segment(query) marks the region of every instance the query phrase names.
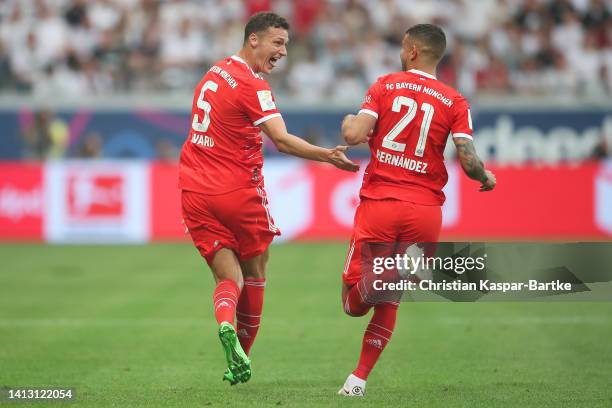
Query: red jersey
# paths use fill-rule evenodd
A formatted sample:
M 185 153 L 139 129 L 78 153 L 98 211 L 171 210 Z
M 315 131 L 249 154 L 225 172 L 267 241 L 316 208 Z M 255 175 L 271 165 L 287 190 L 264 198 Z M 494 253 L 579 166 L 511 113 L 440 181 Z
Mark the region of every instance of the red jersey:
M 267 82 L 259 75 L 253 72 L 244 60 L 235 55 L 218 62 L 212 66 L 199 83 L 195 91 L 192 107 L 192 126 L 181 152 L 179 166 L 179 188 L 210 195 L 224 194 L 242 188 L 263 186 L 262 168 L 263 164 L 262 139 L 258 125 L 280 114 L 275 105 L 274 98 Z
M 373 199 L 383 199 L 388 198 L 428 205 L 443 205 L 445 197 L 442 191 L 448 178 L 443 155 L 449 134 L 455 137 L 472 138 L 472 126 L 469 106 L 465 98 L 452 88 L 439 81 L 433 76 L 417 70 L 412 70 L 405 72 L 399 72 L 380 77 L 370 88 L 359 113 L 367 113 L 378 119 L 369 142 L 372 157 L 365 172 L 360 196 Z

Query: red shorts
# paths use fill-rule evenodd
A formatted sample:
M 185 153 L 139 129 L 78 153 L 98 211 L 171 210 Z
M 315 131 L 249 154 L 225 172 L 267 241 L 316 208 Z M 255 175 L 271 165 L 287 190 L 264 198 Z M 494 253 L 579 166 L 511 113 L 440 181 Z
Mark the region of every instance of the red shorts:
M 441 206 L 424 205 L 398 200 L 379 200 L 363 199 L 355 212 L 354 229 L 344 269 L 343 280 L 347 285 L 353 285 L 361 279 L 362 272 L 361 261 L 361 248 L 364 243 L 434 243 L 438 241 L 442 218 Z
M 269 213 L 267 196 L 263 188 L 246 188 L 220 195 L 207 195 L 190 191 L 182 190 L 181 197 L 183 219 L 197 249 L 210 266 L 215 255 L 222 247 L 233 250 L 241 261 L 261 254 L 265 251 L 275 236 L 281 234 Z

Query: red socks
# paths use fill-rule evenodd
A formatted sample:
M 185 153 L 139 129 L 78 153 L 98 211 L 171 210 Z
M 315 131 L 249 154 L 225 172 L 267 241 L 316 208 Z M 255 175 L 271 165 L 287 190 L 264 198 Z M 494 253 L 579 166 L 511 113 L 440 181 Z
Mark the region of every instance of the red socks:
M 375 306 L 373 315 L 366 329 L 363 339 L 362 348 L 358 365 L 353 374 L 363 380 L 367 380 L 369 373 L 373 368 L 390 339 L 394 329 L 399 305 L 394 303 L 382 303 Z
M 239 295 L 240 295 L 240 290 L 236 282 L 232 280 L 222 280 L 217 285 L 213 294 L 214 312 L 218 324 L 224 322 L 228 322 L 234 325 L 234 318 Z
M 216 287 L 213 296 L 215 317 L 218 323 L 227 322 L 234 324 L 234 316 L 237 316 L 237 334 L 241 345 L 247 356 L 257 334 L 259 328 L 263 305 L 265 284 L 265 279 L 249 278 L 244 280 L 244 286 L 241 292 L 237 284 L 232 280 L 224 280 L 219 282 Z
M 244 286 L 238 302 L 237 311 L 237 332 L 240 343 L 246 354 L 249 355 L 251 347 L 257 334 L 259 328 L 263 305 L 265 284 L 265 279 L 251 278 L 244 279 Z

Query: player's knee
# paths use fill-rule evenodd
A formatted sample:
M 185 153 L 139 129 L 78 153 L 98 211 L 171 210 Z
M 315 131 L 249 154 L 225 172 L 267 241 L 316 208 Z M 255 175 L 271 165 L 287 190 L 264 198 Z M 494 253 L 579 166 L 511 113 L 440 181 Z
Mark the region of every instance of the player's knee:
M 243 267 L 243 274 L 245 278 L 252 279 L 265 279 L 265 271 L 266 267 L 264 262 L 250 262 L 248 266 Z
M 256 279 L 265 279 L 265 274 L 267 265 L 268 257 L 268 251 L 265 252 L 255 257 L 245 261 L 241 262 L 242 271 L 245 278 Z
M 351 317 L 361 317 L 368 313 L 366 312 L 368 311 L 361 311 L 355 312 L 350 310 L 344 309 L 345 314 Z
M 256 279 L 265 279 L 265 270 L 266 268 L 264 263 L 260 262 L 251 262 L 247 267 L 243 267 L 243 274 L 245 278 Z
M 265 279 L 265 270 L 261 269 L 251 269 L 251 270 L 243 272 L 245 280 L 246 279 Z
M 261 254 L 261 258 L 260 259 L 261 263 L 264 268 L 264 270 L 266 266 L 269 259 L 269 251 L 267 248 L 264 253 Z
M 369 308 L 366 309 L 350 310 L 345 309 L 345 314 L 351 317 L 361 317 L 367 314 L 369 310 Z
M 369 312 L 371 306 L 367 305 L 359 305 L 357 306 L 348 304 L 345 300 L 343 303 L 343 310 L 346 315 L 353 317 L 361 317 L 365 315 Z

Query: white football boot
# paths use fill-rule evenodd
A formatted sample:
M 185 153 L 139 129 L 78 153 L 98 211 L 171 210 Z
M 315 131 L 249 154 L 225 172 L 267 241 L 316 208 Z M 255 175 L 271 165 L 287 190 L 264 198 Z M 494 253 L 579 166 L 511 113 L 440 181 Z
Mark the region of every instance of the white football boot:
M 348 377 L 345 383 L 342 388 L 338 391 L 338 395 L 350 397 L 364 397 L 365 391 L 366 381 L 359 378 L 352 374 L 348 376 Z

